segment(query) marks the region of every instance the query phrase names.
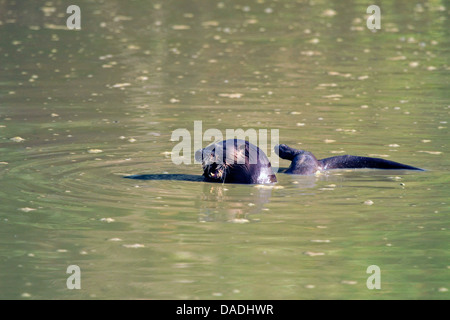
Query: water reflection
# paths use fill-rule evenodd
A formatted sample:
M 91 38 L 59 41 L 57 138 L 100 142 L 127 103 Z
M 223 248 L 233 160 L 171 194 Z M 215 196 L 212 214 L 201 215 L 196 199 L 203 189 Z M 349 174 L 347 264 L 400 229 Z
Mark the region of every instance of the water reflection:
M 201 222 L 224 221 L 234 223 L 239 223 L 258 222 L 259 218 L 252 216 L 267 211 L 266 205 L 270 200 L 274 186 L 264 186 L 260 185 L 254 186 L 250 186 L 223 184 L 215 184 L 205 183 L 202 192 L 199 204 L 200 209 L 199 220 Z M 240 195 L 237 202 L 236 195 Z

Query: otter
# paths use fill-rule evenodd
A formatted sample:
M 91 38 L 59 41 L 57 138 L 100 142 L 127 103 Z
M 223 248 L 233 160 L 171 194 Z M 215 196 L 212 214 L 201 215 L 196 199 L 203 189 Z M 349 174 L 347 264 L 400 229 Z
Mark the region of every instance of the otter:
M 203 176 L 172 174 L 133 175 L 124 177 L 131 179 L 154 180 L 175 180 L 198 181 L 245 184 L 270 184 L 278 182 L 268 157 L 261 149 L 247 141 L 238 139 L 229 139 L 220 142 L 214 143 L 205 148 L 198 150 L 195 154 L 195 159 L 202 164 Z M 375 169 L 388 169 L 424 171 L 423 169 L 396 162 L 383 159 L 348 155 L 338 156 L 318 160 L 311 152 L 295 149 L 283 144 L 275 146 L 275 152 L 280 158 L 292 161 L 289 168 L 283 172 L 284 174 L 312 175 L 318 172 L 333 169 L 356 169 L 360 168 Z
M 302 150 L 298 150 L 283 144 L 275 146 L 274 150 L 280 158 L 292 161 L 290 166 L 284 173 L 289 174 L 310 175 L 320 171 L 332 169 L 356 169 L 360 168 L 375 169 L 383 169 L 412 170 L 425 171 L 422 169 L 400 163 L 379 158 L 366 157 L 346 155 L 340 156 L 336 156 L 319 160 L 310 152 Z
M 256 146 L 247 141 L 239 139 L 230 139 L 215 143 L 207 147 L 196 152 L 195 158 L 198 162 L 202 162 L 204 181 L 213 182 L 233 183 L 244 184 L 268 184 L 278 182 L 269 160 L 264 152 Z

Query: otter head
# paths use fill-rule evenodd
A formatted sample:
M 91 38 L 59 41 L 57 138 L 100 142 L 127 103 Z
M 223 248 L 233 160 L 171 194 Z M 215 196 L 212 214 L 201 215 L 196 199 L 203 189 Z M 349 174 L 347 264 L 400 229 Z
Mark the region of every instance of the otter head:
M 218 182 L 250 184 L 259 184 L 272 183 L 277 181 L 271 166 L 270 162 L 264 152 L 254 145 L 246 141 L 238 139 L 230 139 L 218 143 L 214 143 L 203 149 L 197 151 L 195 155 L 196 161 L 201 162 L 204 173 L 205 180 L 212 182 Z

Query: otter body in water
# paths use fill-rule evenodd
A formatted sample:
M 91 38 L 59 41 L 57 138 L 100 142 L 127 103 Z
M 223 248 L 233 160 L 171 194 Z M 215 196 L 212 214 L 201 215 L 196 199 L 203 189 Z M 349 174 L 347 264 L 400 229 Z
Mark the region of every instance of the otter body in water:
M 243 184 L 265 184 L 277 182 L 276 177 L 272 169 L 270 161 L 262 150 L 247 141 L 238 139 L 231 139 L 216 143 L 197 151 L 195 155 L 196 160 L 202 163 L 203 171 L 203 175 L 206 181 L 211 182 L 238 183 Z
M 269 160 L 264 152 L 256 146 L 244 140 L 236 139 L 229 139 L 209 146 L 196 152 L 195 157 L 197 161 L 202 162 L 203 172 L 203 177 L 190 175 L 136 175 L 128 176 L 124 178 L 150 180 L 182 180 L 245 184 L 270 184 L 278 181 L 274 173 Z M 310 152 L 292 148 L 284 144 L 275 146 L 275 151 L 280 158 L 292 161 L 290 166 L 284 173 L 289 174 L 312 175 L 318 172 L 333 169 L 355 169 L 360 168 L 379 169 L 415 170 L 424 171 L 422 169 L 384 159 L 346 155 L 327 158 L 319 160 Z
M 423 171 L 423 169 L 418 168 L 388 160 L 377 158 L 364 157 L 347 155 L 331 157 L 319 160 L 310 152 L 302 150 L 298 150 L 283 144 L 275 146 L 275 151 L 279 156 L 280 158 L 292 161 L 291 165 L 284 173 L 290 174 L 309 175 L 316 173 L 318 171 L 333 169 L 355 169 L 359 168 L 376 169 L 416 170 Z

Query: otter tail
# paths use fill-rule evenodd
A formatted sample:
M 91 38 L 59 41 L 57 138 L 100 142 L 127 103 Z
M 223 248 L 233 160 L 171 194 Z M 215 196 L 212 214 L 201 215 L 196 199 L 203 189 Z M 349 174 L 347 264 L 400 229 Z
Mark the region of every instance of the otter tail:
M 302 150 L 298 150 L 290 147 L 284 144 L 280 144 L 282 145 L 276 145 L 274 148 L 275 152 L 280 158 L 288 160 L 293 160 L 295 156 L 302 152 Z
M 390 169 L 405 170 L 414 170 L 425 171 L 419 168 L 388 160 L 377 158 L 364 157 L 356 156 L 345 155 L 343 156 L 337 156 L 319 160 L 324 170 L 331 169 L 352 168 L 356 168 Z

